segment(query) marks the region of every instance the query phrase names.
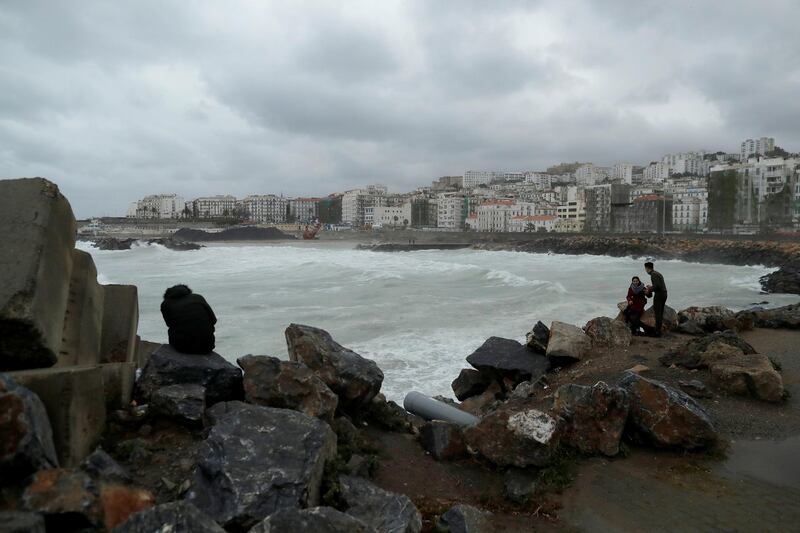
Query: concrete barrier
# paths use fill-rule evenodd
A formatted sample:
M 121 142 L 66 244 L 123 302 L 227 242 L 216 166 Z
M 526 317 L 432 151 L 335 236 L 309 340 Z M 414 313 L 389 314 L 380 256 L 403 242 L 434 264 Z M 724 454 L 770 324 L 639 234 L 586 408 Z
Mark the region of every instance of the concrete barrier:
M 158 343 L 144 340 L 137 336 L 138 344 L 136 356 L 136 362 L 137 368 L 144 368 L 152 353 L 162 346 L 162 343 Z
M 63 339 L 56 366 L 92 365 L 100 363 L 100 357 L 104 309 L 104 288 L 97 283 L 97 272 L 91 254 L 78 250 L 73 250 L 73 270 L 70 285 L 69 298 L 64 321 Z
M 104 285 L 104 308 L 102 328 L 101 363 L 122 362 L 135 362 L 137 348 L 138 308 L 138 298 L 137 287 L 132 285 Z
M 72 467 L 78 465 L 96 446 L 103 432 L 106 418 L 106 410 L 104 392 L 103 367 L 98 365 L 94 366 L 36 369 L 12 372 L 7 373 L 11 378 L 37 394 L 42 401 L 48 414 L 53 431 L 53 437 L 60 464 L 64 467 Z
M 0 371 L 47 367 L 56 363 L 62 340 L 63 321 L 67 305 L 76 233 L 76 222 L 69 204 L 56 185 L 42 178 L 0 180 L 0 299 Z
M 103 371 L 104 392 L 106 408 L 108 411 L 125 408 L 131 403 L 132 396 L 135 378 L 136 362 L 125 362 L 123 363 L 109 363 L 100 365 Z

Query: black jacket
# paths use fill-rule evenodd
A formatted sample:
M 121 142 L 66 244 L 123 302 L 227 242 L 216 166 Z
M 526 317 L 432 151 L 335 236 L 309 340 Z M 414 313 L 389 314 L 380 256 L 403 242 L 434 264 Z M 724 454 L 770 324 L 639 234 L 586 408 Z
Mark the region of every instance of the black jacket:
M 186 353 L 206 354 L 212 351 L 215 345 L 214 326 L 217 320 L 211 308 L 201 295 L 187 292 L 179 295 L 174 294 L 164 300 L 161 305 L 161 312 L 168 329 L 169 343 L 179 351 Z

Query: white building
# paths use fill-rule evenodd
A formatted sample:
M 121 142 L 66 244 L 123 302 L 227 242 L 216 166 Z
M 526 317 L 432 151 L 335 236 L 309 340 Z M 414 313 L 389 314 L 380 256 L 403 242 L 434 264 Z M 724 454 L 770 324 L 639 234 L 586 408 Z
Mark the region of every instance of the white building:
M 538 172 L 526 172 L 524 182 L 526 183 L 534 185 L 537 189 L 542 190 L 549 190 L 552 186 L 552 177 L 550 174 Z
M 749 157 L 759 155 L 763 155 L 775 149 L 775 142 L 774 138 L 768 137 L 762 137 L 758 139 L 747 139 L 741 143 L 740 156 L 740 161 L 746 162 Z
M 707 227 L 708 217 L 708 201 L 697 198 L 689 198 L 680 200 L 673 200 L 672 219 L 673 229 L 677 231 L 698 231 Z
M 670 173 L 670 169 L 669 164 L 662 162 L 653 162 L 643 170 L 643 181 L 646 183 L 661 183 L 669 177 Z
M 318 204 L 320 200 L 319 198 L 301 198 L 294 198 L 289 200 L 289 212 L 294 221 L 302 223 L 311 223 L 318 219 Z
M 548 215 L 532 215 L 530 216 L 513 216 L 510 222 L 509 231 L 514 232 L 523 232 L 554 231 L 555 225 L 558 220 L 556 216 Z
M 127 216 L 137 218 L 173 219 L 182 217 L 184 215 L 185 203 L 184 198 L 176 194 L 160 194 L 146 196 L 142 199 L 134 203 L 129 207 Z
M 466 217 L 465 203 L 466 199 L 464 195 L 457 193 L 442 193 L 437 195 L 436 199 L 437 209 L 437 227 L 441 228 L 456 229 L 462 228 Z
M 380 206 L 372 208 L 372 225 L 382 227 L 404 227 L 411 224 L 412 211 L 412 207 L 411 203 L 406 203 L 400 206 Z
M 700 152 L 683 152 L 667 154 L 662 158 L 662 162 L 668 165 L 670 174 L 685 174 L 701 176 L 708 176 L 713 163 L 705 158 L 706 152 L 702 151 Z
M 515 200 L 505 199 L 503 200 L 489 200 L 485 201 L 478 206 L 476 210 L 477 220 L 477 230 L 489 232 L 506 232 L 510 230 L 510 223 L 515 204 Z
M 621 181 L 623 183 L 628 184 L 632 184 L 633 169 L 633 165 L 630 163 L 617 163 L 612 167 L 611 176 L 612 179 Z
M 483 184 L 489 184 L 498 177 L 502 177 L 505 173 L 492 171 L 480 171 L 470 170 L 464 172 L 463 185 L 464 188 L 473 188 Z
M 594 185 L 598 180 L 598 175 L 597 168 L 593 163 L 589 163 L 576 168 L 575 175 L 576 183 L 580 186 L 587 186 Z
M 378 207 L 386 205 L 386 196 L 387 190 L 385 186 L 379 185 L 370 185 L 362 189 L 357 189 L 345 192 L 342 197 L 342 223 L 355 227 L 360 227 L 373 221 L 371 219 L 368 223 L 365 210 L 368 207 Z
M 288 200 L 282 197 L 271 195 L 250 195 L 241 200 L 241 205 L 251 220 L 261 222 L 284 223 L 286 219 Z
M 190 202 L 193 216 L 201 218 L 211 218 L 232 216 L 235 211 L 237 206 L 237 201 L 235 197 L 230 195 L 219 195 L 208 197 L 200 197 Z

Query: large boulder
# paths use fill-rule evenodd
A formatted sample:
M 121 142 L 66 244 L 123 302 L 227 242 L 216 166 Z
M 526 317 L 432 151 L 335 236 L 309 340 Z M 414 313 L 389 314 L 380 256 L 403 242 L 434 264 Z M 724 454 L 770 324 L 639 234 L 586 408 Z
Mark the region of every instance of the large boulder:
M 13 511 L 0 511 L 0 530 L 4 533 L 46 533 L 44 517 L 40 514 L 31 512 Z
M 494 463 L 501 466 L 544 466 L 550 463 L 559 443 L 559 420 L 528 402 L 522 401 L 509 401 L 504 405 L 481 419 L 479 423 L 464 430 L 464 434 L 467 445 Z
M 800 304 L 793 304 L 791 305 L 770 309 L 766 309 L 760 308 L 741 311 L 736 315 L 739 320 L 749 320 L 755 327 L 764 328 L 796 329 L 800 328 Z
M 237 362 L 244 372 L 244 385 L 245 401 L 254 404 L 295 410 L 331 422 L 338 404 L 338 398 L 322 380 L 312 370 L 302 363 L 281 360 L 275 357 L 247 355 L 238 359 Z
M 300 508 L 318 505 L 320 496 L 320 487 L 325 463 L 336 455 L 336 435 L 325 422 L 296 411 L 251 405 L 240 402 L 224 402 L 211 407 L 207 419 L 213 423 L 208 436 L 198 450 L 197 466 L 187 498 L 227 529 L 247 529 L 281 508 Z
M 626 431 L 633 439 L 661 447 L 685 449 L 695 449 L 707 447 L 716 441 L 717 435 L 713 422 L 707 412 L 690 396 L 663 383 L 645 378 L 637 374 L 628 371 L 619 384 L 628 394 L 630 402 L 630 412 Z
M 678 329 L 683 332 L 692 333 L 698 329 L 704 332 L 712 333 L 716 331 L 735 330 L 742 330 L 747 329 L 748 321 L 744 320 L 739 320 L 733 311 L 722 306 L 711 306 L 703 307 L 693 306 L 678 312 Z
M 36 394 L 18 384 L 5 374 L 0 373 L 0 485 L 14 479 L 20 479 L 37 470 L 54 468 L 59 465 L 53 440 L 53 434 L 49 419 L 43 403 Z
M 462 401 L 468 398 L 482 394 L 488 387 L 493 380 L 480 371 L 472 369 L 462 369 L 456 379 L 452 382 L 451 386 L 457 399 Z
M 422 447 L 427 451 L 437 460 L 447 460 L 456 459 L 467 455 L 467 450 L 460 427 L 454 424 L 438 420 L 434 420 L 426 423 L 420 428 L 420 433 L 419 437 Z
M 204 355 L 180 353 L 166 343 L 152 353 L 136 385 L 136 398 L 141 403 L 148 403 L 152 394 L 161 387 L 178 384 L 191 384 L 202 385 L 206 390 L 206 401 L 209 406 L 221 401 L 241 400 L 243 398 L 242 373 L 240 369 L 228 362 L 221 356 L 214 352 Z
M 0 273 L 0 371 L 6 371 L 48 367 L 56 363 L 62 342 L 65 312 L 68 304 L 76 234 L 76 222 L 69 204 L 54 183 L 41 178 L 0 180 Z
M 339 398 L 339 408 L 350 411 L 357 410 L 367 404 L 379 393 L 383 380 L 383 373 L 374 361 L 367 359 L 335 342 L 329 333 L 321 329 L 292 323 L 285 332 L 290 360 L 298 362 L 302 362 L 314 371 Z
M 691 369 L 707 367 L 709 363 L 724 359 L 741 353 L 748 354 L 756 353 L 755 349 L 748 343 L 732 331 L 718 332 L 695 339 L 693 339 L 660 357 L 659 361 L 665 366 L 676 365 Z
M 490 337 L 476 350 L 466 358 L 467 362 L 488 377 L 496 379 L 508 379 L 516 383 L 528 380 L 537 380 L 546 373 L 550 366 L 548 359 L 540 354 L 534 352 L 515 340 L 494 337 Z
M 737 355 L 709 364 L 712 384 L 725 391 L 736 395 L 751 396 L 761 400 L 772 402 L 779 402 L 785 399 L 785 393 L 782 379 L 780 375 L 766 356 L 759 354 L 744 355 L 740 351 Z
M 800 267 L 793 265 L 783 265 L 777 270 L 761 277 L 759 280 L 763 291 L 769 293 L 777 293 L 800 294 Z
M 554 401 L 554 410 L 564 421 L 561 442 L 586 454 L 601 454 L 609 456 L 617 455 L 629 411 L 629 404 L 626 392 L 622 388 L 609 386 L 601 381 L 593 386 L 585 386 L 574 384 L 563 385 L 556 391 Z
M 503 495 L 505 499 L 517 504 L 525 504 L 529 503 L 537 491 L 538 483 L 536 476 L 526 469 L 510 468 L 505 474 L 503 480 Z
M 591 340 L 593 346 L 605 348 L 624 348 L 630 346 L 632 336 L 630 328 L 623 322 L 606 317 L 598 317 L 589 321 L 583 329 Z
M 161 387 L 153 392 L 150 399 L 148 414 L 173 420 L 189 426 L 201 426 L 206 406 L 205 400 L 206 390 L 202 385 L 185 383 Z
M 131 515 L 126 522 L 114 529 L 114 533 L 174 533 L 225 533 L 225 530 L 209 517 L 192 504 L 186 501 L 176 501 L 155 506 Z
M 279 533 L 302 532 L 325 533 L 372 533 L 376 531 L 357 518 L 328 507 L 317 507 L 308 509 L 282 509 L 277 511 L 251 529 L 247 533 Z
M 526 334 L 526 345 L 535 352 L 543 355 L 546 354 L 548 342 L 549 342 L 550 330 L 543 322 L 537 320 L 537 322 L 529 333 Z
M 80 466 L 80 469 L 95 479 L 113 483 L 128 484 L 132 483 L 132 479 L 129 473 L 106 452 L 99 447 L 87 457 Z
M 547 357 L 556 364 L 566 364 L 582 360 L 591 351 L 591 339 L 586 335 L 582 329 L 574 325 L 558 321 L 554 321 L 551 325 L 550 330 L 550 336 L 547 349 Z
M 678 325 L 678 319 L 677 312 L 669 306 L 665 306 L 662 322 L 662 327 L 664 331 L 673 331 L 677 329 Z M 655 316 L 653 307 L 651 305 L 642 315 L 640 321 L 647 328 L 654 330 L 655 328 Z
M 490 533 L 495 530 L 491 513 L 469 505 L 463 504 L 457 504 L 444 513 L 441 517 L 437 525 L 437 531 L 444 533 Z
M 347 508 L 346 513 L 360 520 L 380 533 L 419 533 L 422 528 L 422 520 L 419 512 L 411 500 L 407 496 L 386 491 L 376 486 L 363 478 L 351 476 L 339 476 L 340 495 Z

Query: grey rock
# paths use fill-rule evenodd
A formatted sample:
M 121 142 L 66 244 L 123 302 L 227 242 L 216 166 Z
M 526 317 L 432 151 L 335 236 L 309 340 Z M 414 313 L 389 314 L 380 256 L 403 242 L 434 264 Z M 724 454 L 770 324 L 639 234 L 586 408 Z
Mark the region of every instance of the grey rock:
M 510 501 L 517 504 L 525 504 L 530 502 L 535 494 L 537 489 L 537 481 L 535 476 L 526 470 L 515 468 L 511 468 L 506 473 L 503 480 L 504 482 L 503 493 L 505 498 Z
M 553 409 L 563 420 L 561 442 L 585 454 L 599 454 L 613 456 L 617 454 L 629 411 L 629 404 L 626 391 L 619 387 L 610 387 L 601 381 L 593 386 L 585 386 L 574 384 L 565 384 L 556 391 Z
M 152 393 L 149 406 L 149 414 L 174 420 L 190 426 L 201 425 L 206 406 L 205 402 L 206 390 L 202 385 L 194 384 L 177 384 L 159 388 Z
M 454 424 L 438 420 L 434 420 L 424 424 L 420 429 L 420 442 L 423 448 L 427 451 L 437 460 L 447 460 L 456 459 L 467 455 L 467 450 L 460 427 Z
M 129 473 L 106 452 L 98 446 L 83 462 L 79 467 L 94 479 L 125 484 L 131 483 L 132 479 Z
M 131 515 L 126 522 L 114 528 L 113 533 L 225 533 L 225 530 L 191 503 L 184 501 L 178 501 L 155 506 Z
M 549 329 L 543 322 L 538 321 L 526 336 L 527 346 L 535 352 L 543 355 L 546 354 L 550 333 Z
M 287 533 L 302 532 L 325 533 L 373 533 L 375 530 L 357 518 L 328 507 L 317 507 L 308 509 L 282 509 L 277 511 L 251 529 L 248 533 Z
M 422 521 L 420 513 L 408 497 L 381 489 L 365 479 L 351 476 L 340 476 L 339 481 L 341 496 L 347 507 L 347 514 L 356 517 L 380 533 L 419 533 L 422 528 Z
M 628 371 L 620 382 L 620 386 L 627 391 L 630 402 L 629 422 L 625 432 L 634 440 L 660 447 L 683 449 L 695 449 L 707 447 L 714 443 L 718 437 L 715 427 L 708 413 L 690 396 L 663 383 L 645 378 L 637 374 Z
M 346 465 L 347 471 L 350 475 L 367 478 L 371 477 L 371 468 L 370 463 L 363 455 L 353 454 L 350 458 Z
M 244 383 L 245 399 L 248 403 L 295 410 L 331 422 L 338 404 L 338 398 L 322 380 L 308 367 L 303 363 L 287 361 L 283 361 L 275 357 L 247 355 L 237 360 L 238 365 L 244 370 Z
M 721 343 L 737 349 L 746 354 L 752 354 L 757 353 L 753 347 L 733 331 L 715 332 L 692 340 L 660 357 L 659 362 L 665 366 L 676 365 L 691 369 L 707 367 L 710 358 L 705 355 L 710 348 L 718 348 Z
M 285 332 L 290 360 L 303 363 L 313 370 L 339 398 L 339 408 L 351 412 L 368 405 L 379 392 L 383 381 L 383 373 L 374 361 L 367 359 L 335 342 L 329 333 L 321 329 L 292 323 Z
M 629 326 L 623 322 L 606 317 L 598 317 L 589 321 L 583 329 L 591 340 L 593 346 L 608 348 L 624 348 L 630 346 L 631 342 L 632 336 Z
M 534 352 L 515 340 L 496 337 L 490 337 L 485 343 L 466 358 L 467 362 L 490 378 L 501 380 L 509 379 L 515 383 L 527 380 L 535 380 L 545 374 L 550 367 L 550 363 L 547 358 Z
M 17 511 L 0 511 L 0 532 L 7 533 L 46 533 L 44 517 L 38 513 Z
M 21 479 L 25 476 L 40 469 L 54 468 L 59 465 L 54 445 L 51 425 L 43 403 L 35 393 L 17 383 L 7 375 L 0 373 L 0 434 L 2 438 L 0 454 L 0 484 L 4 484 L 13 479 Z
M 206 418 L 213 423 L 207 438 L 198 451 L 197 466 L 187 498 L 227 529 L 248 529 L 280 508 L 299 508 L 318 505 L 320 496 L 320 487 L 325 463 L 336 455 L 336 436 L 327 424 L 320 420 L 295 411 L 246 404 L 242 402 L 223 402 L 209 409 L 210 414 Z
M 712 397 L 712 393 L 704 383 L 698 380 L 692 380 L 686 381 L 681 379 L 678 383 L 682 390 L 691 396 L 698 398 L 708 398 Z
M 477 370 L 471 369 L 462 369 L 457 378 L 453 381 L 451 385 L 457 400 L 462 401 L 470 397 L 478 395 L 484 392 L 491 383 L 491 379 L 484 374 Z
M 152 394 L 161 387 L 178 384 L 193 384 L 205 386 L 206 392 L 206 402 L 209 406 L 221 401 L 241 400 L 243 398 L 242 373 L 240 369 L 228 362 L 221 356 L 214 352 L 204 355 L 179 353 L 168 345 L 163 345 L 152 353 L 137 382 L 135 395 L 139 403 L 148 403 Z
M 567 364 L 583 360 L 591 349 L 591 339 L 586 335 L 582 329 L 574 325 L 556 321 L 554 321 L 550 328 L 550 336 L 547 351 L 547 357 L 555 364 Z
M 459 504 L 451 508 L 442 515 L 437 526 L 438 531 L 453 533 L 491 533 L 494 529 L 491 522 L 492 514 L 488 512 L 469 505 Z
M 52 469 L 37 471 L 32 477 L 22 496 L 22 503 L 26 510 L 42 513 L 56 520 L 67 520 L 75 525 L 99 527 L 103 524 L 104 512 L 98 486 L 86 473 L 79 470 L 65 469 Z

